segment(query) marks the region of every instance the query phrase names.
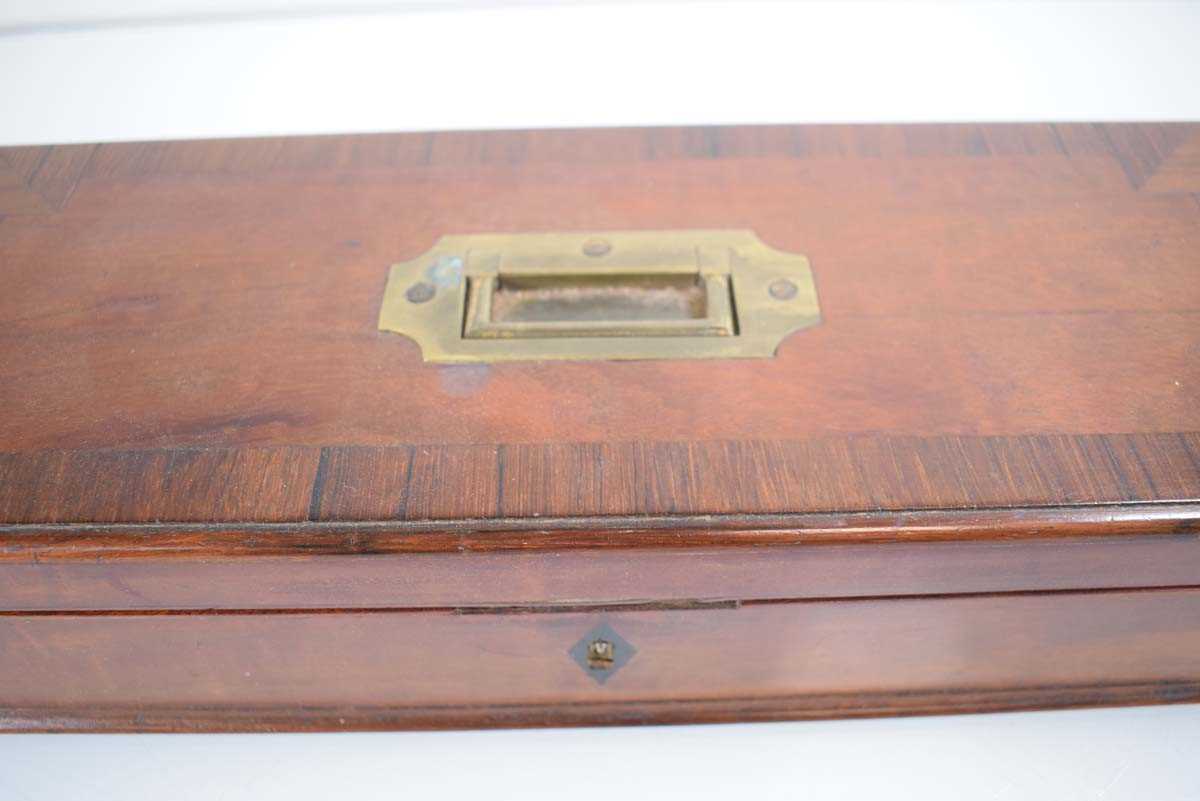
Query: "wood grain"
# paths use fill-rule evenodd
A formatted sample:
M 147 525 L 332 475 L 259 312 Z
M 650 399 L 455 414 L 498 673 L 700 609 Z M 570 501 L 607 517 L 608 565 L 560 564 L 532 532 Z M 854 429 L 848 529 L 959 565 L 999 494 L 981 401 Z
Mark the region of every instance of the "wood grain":
M 8 523 L 245 522 L 505 519 L 565 516 L 786 514 L 804 512 L 984 508 L 1194 500 L 1200 496 L 1200 433 L 999 437 L 893 437 L 866 435 L 783 441 L 667 442 L 414 446 L 262 447 L 192 449 L 48 451 L 0 454 L 0 518 Z
M 620 725 L 645 725 L 750 722 L 1036 710 L 1082 707 L 1193 703 L 1200 699 L 1200 684 L 1186 680 L 1096 686 L 1055 686 L 1035 688 L 991 688 L 984 690 L 919 691 L 902 693 L 870 692 L 764 698 L 705 699 L 671 702 L 500 705 L 484 707 L 413 706 L 316 708 L 305 706 L 237 706 L 161 705 L 150 708 L 90 705 L 85 709 L 48 706 L 6 708 L 0 720 L 0 732 L 100 733 L 303 732 L 324 731 L 391 731 L 399 729 L 514 728 Z
M 318 548 L 313 535 L 292 531 L 293 553 L 271 553 L 286 549 L 281 537 L 258 532 L 253 545 L 240 547 L 232 536 L 209 535 L 207 542 L 156 531 L 151 548 L 126 540 L 123 553 L 95 532 L 80 533 L 53 549 L 38 541 L 31 549 L 7 554 L 0 591 L 0 612 L 80 612 L 92 614 L 168 610 L 441 610 L 543 609 L 575 605 L 613 606 L 858 598 L 931 597 L 986 593 L 1200 586 L 1199 518 L 1190 532 L 1150 534 L 1147 526 L 1127 527 L 1124 534 L 1101 537 L 1053 536 L 1027 528 L 1025 537 L 1000 538 L 995 527 L 976 523 L 975 538 L 943 519 L 943 540 L 867 540 L 863 527 L 845 531 L 839 543 L 836 530 L 682 531 L 676 528 L 631 532 L 619 546 L 601 531 L 576 532 L 576 539 L 505 532 L 386 539 L 355 531 L 342 534 L 344 548 L 358 547 L 357 554 Z M 877 535 L 897 537 L 878 522 Z
M 832 434 L 1002 436 L 1197 431 L 1197 280 L 1192 243 L 1200 213 L 1191 198 L 1142 194 L 1131 188 L 1115 158 L 1053 155 L 772 159 L 731 157 L 603 164 L 532 164 L 270 172 L 263 174 L 188 173 L 84 180 L 65 214 L 8 218 L 3 224 L 5 268 L 18 290 L 0 300 L 7 342 L 24 356 L 5 362 L 0 439 L 8 450 L 256 445 L 559 444 L 608 441 L 615 430 L 627 441 L 788 440 Z M 715 383 L 711 366 L 695 362 L 494 366 L 482 370 L 424 365 L 411 342 L 373 328 L 387 263 L 419 253 L 447 230 L 750 226 L 775 246 L 806 252 L 814 263 L 826 322 L 787 340 L 776 359 L 729 364 Z M 648 186 L 660 187 L 651 206 L 640 200 Z
M 1193 193 L 1200 192 L 1200 132 L 1192 132 L 1188 138 L 1181 138 L 1156 166 L 1143 185 L 1145 191 L 1160 193 Z
M 968 510 L 907 510 L 895 512 L 664 516 L 533 517 L 442 521 L 306 521 L 275 523 L 189 523 L 29 524 L 4 526 L 0 560 L 7 562 L 155 558 L 378 554 L 660 547 L 673 548 L 856 543 L 1048 539 L 1088 537 L 1129 537 L 1195 533 L 1200 525 L 1200 506 L 1192 502 Z
M 0 666 L 6 678 L 1 719 L 8 730 L 63 729 L 79 726 L 142 730 L 157 727 L 223 729 L 416 727 L 628 723 L 944 711 L 1081 704 L 1179 701 L 1200 699 L 1200 590 L 1076 593 L 744 605 L 740 608 L 465 615 L 424 613 L 71 616 L 0 616 Z M 601 686 L 567 655 L 570 647 L 603 620 L 638 649 L 629 663 Z M 1113 648 L 1114 637 L 1137 647 Z
M 704 159 L 873 159 L 1016 156 L 1101 156 L 1149 168 L 1165 152 L 1197 129 L 1195 124 L 993 124 L 754 126 L 630 129 L 474 131 L 405 134 L 390 133 L 347 136 L 320 136 L 102 144 L 87 174 L 96 178 L 207 173 L 227 174 L 439 166 L 527 165 L 538 163 L 640 162 Z
M 12 730 L 262 730 L 675 722 L 1200 701 L 1200 214 L 1193 158 L 1200 125 L 1043 125 L 822 126 L 427 133 L 0 149 L 0 658 L 0 728 Z M 375 329 L 387 269 L 450 233 L 739 227 L 811 259 L 823 323 L 786 339 L 772 360 L 524 363 L 464 367 L 425 364 L 411 340 Z M 635 660 L 601 687 L 566 655 L 571 645 L 602 620 L 637 645 Z
M 96 149 L 97 145 L 60 145 L 0 149 L 0 217 L 7 214 L 36 214 L 56 211 L 65 205 L 77 184 L 84 174 Z

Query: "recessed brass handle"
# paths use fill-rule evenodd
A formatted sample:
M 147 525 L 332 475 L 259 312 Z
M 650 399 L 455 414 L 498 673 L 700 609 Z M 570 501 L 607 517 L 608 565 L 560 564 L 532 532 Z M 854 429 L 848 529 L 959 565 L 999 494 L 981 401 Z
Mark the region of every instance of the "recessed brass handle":
M 589 234 L 468 235 L 443 237 L 425 256 L 392 267 L 379 318 L 379 329 L 403 333 L 419 342 L 426 361 L 467 362 L 542 359 L 736 358 L 770 356 L 786 333 L 819 323 L 816 293 L 806 258 L 773 250 L 746 231 L 650 231 Z
M 730 298 L 729 276 L 716 274 L 609 274 L 566 273 L 541 275 L 505 274 L 468 278 L 464 337 L 468 339 L 691 336 L 733 336 L 737 335 Z

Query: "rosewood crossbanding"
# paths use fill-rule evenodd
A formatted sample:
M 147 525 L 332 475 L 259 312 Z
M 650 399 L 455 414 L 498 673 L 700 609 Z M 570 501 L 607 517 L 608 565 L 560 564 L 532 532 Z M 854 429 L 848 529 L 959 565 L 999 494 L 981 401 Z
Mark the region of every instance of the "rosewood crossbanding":
M 1200 666 L 1200 125 L 1028 125 L 834 126 L 408 134 L 28 147 L 0 149 L 0 672 L 0 725 L 12 730 L 268 730 L 729 720 L 1198 700 Z M 415 343 L 376 326 L 389 265 L 419 256 L 445 234 L 724 228 L 749 229 L 770 246 L 809 257 L 823 321 L 786 339 L 772 359 L 426 365 Z M 638 647 L 637 656 L 601 686 L 567 652 L 601 622 Z

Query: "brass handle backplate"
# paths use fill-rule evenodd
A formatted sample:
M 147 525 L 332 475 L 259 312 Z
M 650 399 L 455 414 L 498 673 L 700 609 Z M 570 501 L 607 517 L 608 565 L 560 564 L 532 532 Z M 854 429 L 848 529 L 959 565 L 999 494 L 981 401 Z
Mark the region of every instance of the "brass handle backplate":
M 766 247 L 749 231 L 646 231 L 638 232 L 467 235 L 445 236 L 424 256 L 392 266 L 379 318 L 379 329 L 405 334 L 419 343 L 426 362 L 480 362 L 553 359 L 669 359 L 769 357 L 786 334 L 820 322 L 815 288 L 807 258 Z

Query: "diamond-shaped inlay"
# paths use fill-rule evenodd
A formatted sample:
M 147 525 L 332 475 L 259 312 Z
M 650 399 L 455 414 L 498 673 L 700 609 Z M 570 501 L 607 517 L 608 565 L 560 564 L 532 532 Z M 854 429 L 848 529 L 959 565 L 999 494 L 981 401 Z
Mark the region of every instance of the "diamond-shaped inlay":
M 591 630 L 570 649 L 569 653 L 572 659 L 584 669 L 597 683 L 603 684 L 632 658 L 637 650 L 606 623 L 601 623 Z

